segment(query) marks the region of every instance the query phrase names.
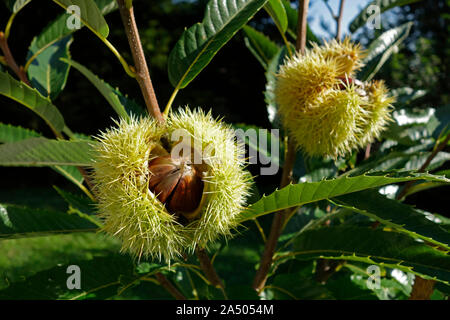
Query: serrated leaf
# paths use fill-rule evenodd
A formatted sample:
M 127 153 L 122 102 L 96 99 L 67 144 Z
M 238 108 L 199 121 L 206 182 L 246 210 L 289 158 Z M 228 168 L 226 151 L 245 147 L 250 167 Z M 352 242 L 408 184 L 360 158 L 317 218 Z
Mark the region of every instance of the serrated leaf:
M 352 33 L 365 24 L 374 12 L 368 9 L 369 7 L 374 5 L 379 8 L 380 14 L 395 7 L 404 5 L 409 4 L 420 1 L 421 0 L 374 0 L 367 4 L 367 5 L 349 25 L 349 29 Z
M 56 132 L 61 132 L 65 126 L 63 117 L 59 111 L 49 100 L 44 97 L 36 90 L 23 83 L 16 80 L 8 74 L 0 71 L 0 93 L 18 102 L 27 107 L 36 113 Z
M 275 23 L 280 32 L 285 33 L 287 29 L 288 25 L 288 22 L 285 8 L 281 1 L 282 0 L 268 0 L 264 7 Z
M 360 227 L 337 226 L 305 231 L 296 238 L 293 252 L 287 253 L 285 257 L 295 257 L 299 259 L 312 259 L 321 258 L 357 261 L 397 269 L 415 274 L 427 279 L 434 279 L 446 283 L 450 283 L 450 257 L 448 253 L 437 250 L 404 234 Z
M 33 87 L 37 89 L 42 95 L 54 100 L 65 87 L 69 71 L 70 66 L 60 60 L 60 58 L 70 58 L 69 48 L 73 40 L 71 36 L 67 36 L 49 46 L 38 55 L 29 66 L 27 70 L 28 77 Z M 34 40 L 30 46 L 27 59 L 31 58 L 39 49 Z
M 21 206 L 6 204 L 0 204 L 0 239 L 7 239 L 59 234 L 66 233 L 92 231 L 98 229 L 98 226 L 85 219 L 78 216 L 52 210 L 32 208 Z
M 238 219 L 239 223 L 267 214 L 281 210 L 338 196 L 367 189 L 378 187 L 385 185 L 415 180 L 424 180 L 450 183 L 449 179 L 442 177 L 424 173 L 410 172 L 397 172 L 375 172 L 364 175 L 350 177 L 344 176 L 329 180 L 325 180 L 318 182 L 307 182 L 288 186 L 274 192 L 268 196 L 265 196 L 242 212 Z
M 0 145 L 0 166 L 47 166 L 60 165 L 83 166 L 90 166 L 92 163 L 92 146 L 93 142 L 85 141 L 62 141 L 43 138 L 31 138 L 17 142 Z
M 358 166 L 342 174 L 341 176 L 353 176 L 360 175 L 367 172 L 374 171 L 391 170 L 396 168 L 401 169 L 398 171 L 405 171 L 404 166 L 411 158 L 418 157 L 422 156 L 424 151 L 432 149 L 435 142 L 426 140 L 421 142 L 423 144 L 417 144 L 405 150 L 400 151 L 390 150 L 388 147 L 385 153 L 378 153 L 366 160 L 361 162 Z
M 269 63 L 279 50 L 279 46 L 262 33 L 247 25 L 243 27 L 243 30 L 247 36 L 244 40 L 247 47 L 250 51 L 267 71 Z
M 242 28 L 268 0 L 210 0 L 207 5 L 204 18 L 202 22 L 196 24 L 184 31 L 180 38 L 171 52 L 168 61 L 168 71 L 171 84 L 176 88 L 184 88 L 191 82 L 212 59 L 222 46 L 226 44 L 240 28 Z
M 84 75 L 97 89 L 105 98 L 119 116 L 124 119 L 128 119 L 132 112 L 136 115 L 143 115 L 144 113 L 143 109 L 136 104 L 131 102 L 128 98 L 123 95 L 117 90 L 113 88 L 108 84 L 99 78 L 88 69 L 82 65 L 72 60 L 61 59 L 66 63 L 72 66 Z M 126 110 L 125 105 L 127 108 Z
M 393 53 L 397 50 L 399 46 L 407 37 L 414 22 L 409 22 L 386 31 L 382 34 L 370 44 L 367 50 L 367 55 L 363 61 L 365 65 L 358 73 L 358 78 L 365 81 L 370 81 Z
M 41 135 L 36 132 L 32 130 L 23 128 L 18 126 L 12 126 L 14 125 L 0 123 L 0 143 L 6 143 L 15 142 L 26 139 L 34 137 L 38 137 Z
M 375 191 L 371 190 L 362 191 L 337 197 L 330 200 L 340 206 L 354 211 L 374 219 L 388 226 L 410 235 L 415 238 L 419 238 L 442 247 L 450 250 L 450 233 L 437 224 L 427 219 L 425 215 L 416 210 L 410 206 L 401 203 L 395 200 L 389 199 Z
M 109 33 L 109 28 L 100 10 L 96 5 L 95 1 L 89 0 L 52 0 L 56 3 L 62 7 L 66 10 L 69 7 L 74 5 L 79 7 L 79 15 L 75 12 L 71 14 L 78 16 L 85 25 L 100 37 L 107 38 Z

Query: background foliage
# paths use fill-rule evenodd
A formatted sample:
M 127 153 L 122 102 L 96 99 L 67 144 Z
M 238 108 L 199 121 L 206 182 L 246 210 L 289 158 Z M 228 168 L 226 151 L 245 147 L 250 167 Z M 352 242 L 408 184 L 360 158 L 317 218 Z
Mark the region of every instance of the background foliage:
M 409 296 L 415 275 L 438 279 L 432 299 L 448 299 L 450 277 L 448 225 L 450 220 L 445 196 L 450 192 L 448 144 L 426 168 L 434 175 L 418 174 L 409 170 L 419 170 L 436 145 L 447 136 L 450 111 L 448 71 L 450 53 L 448 0 L 430 1 L 423 0 L 388 10 L 382 16 L 383 30 L 358 29 L 352 37 L 369 48 L 377 38 L 381 54 L 374 57 L 359 77 L 366 77 L 384 60 L 374 79 L 384 79 L 397 97 L 395 121 L 380 141 L 371 145 L 371 158 L 364 160 L 364 149 L 338 161 L 298 157 L 294 173 L 299 185 L 276 191 L 281 175 L 255 177 L 256 185 L 249 209 L 243 212 L 241 233 L 230 241 L 216 243 L 211 250 L 217 272 L 225 280 L 227 296 L 232 299 L 258 299 L 251 283 L 264 245 L 259 229 L 252 220 L 255 216 L 267 235 L 274 210 L 289 207 L 295 209 L 280 239 L 274 266 L 262 297 L 271 299 L 405 299 Z M 63 10 L 51 1 L 4 1 L 0 6 L 0 26 L 4 27 L 16 2 L 26 4 L 15 19 L 8 43 L 17 61 L 23 65 L 52 36 L 60 39 L 41 54 L 28 70 L 31 83 L 43 96 L 49 96 L 51 101 L 41 113 L 53 115 L 50 121 L 56 130 L 63 131 L 65 123 L 76 134 L 71 142 L 55 142 L 52 130 L 32 109 L 42 106 L 29 101 L 27 109 L 7 97 L 23 96 L 19 91 L 7 90 L 5 83 L 17 81 L 3 73 L 0 79 L 0 144 L 1 164 L 0 173 L 0 298 L 89 299 L 164 299 L 172 297 L 156 283 L 154 273 L 161 270 L 187 298 L 223 298 L 221 291 L 208 285 L 194 257 L 170 268 L 152 261 L 137 262 L 117 252 L 120 246 L 115 239 L 93 232 L 98 226 L 91 200 L 77 189 L 83 179 L 72 165 L 88 164 L 89 157 L 84 156 L 85 139 L 114 124 L 112 119 L 145 105 L 135 81 L 125 75 L 120 63 L 88 28 L 73 33 L 64 33 L 57 21 Z M 279 32 L 281 28 L 290 42 L 295 42 L 296 24 L 296 5 L 283 0 L 284 15 L 275 7 L 270 10 L 259 10 L 250 22 L 219 50 L 208 66 L 176 96 L 174 107 L 181 105 L 199 106 L 240 127 L 276 128 L 277 122 L 269 116 L 274 105 L 265 89 L 273 80 L 270 71 L 275 71 L 287 51 Z M 168 73 L 168 64 L 180 61 L 170 54 L 185 29 L 202 19 L 208 1 L 135 1 L 136 17 L 158 99 L 162 106 L 169 100 L 176 82 Z M 116 46 L 126 61 L 132 62 L 120 15 L 106 6 L 109 1 L 97 1 L 109 27 L 108 40 Z M 66 266 L 78 264 L 83 271 L 82 291 L 66 289 Z M 378 263 L 382 272 L 381 289 L 368 290 L 366 267 Z M 407 182 L 419 178 L 402 204 L 393 199 Z M 52 62 L 51 83 L 32 76 L 46 71 L 38 68 Z M 65 58 L 71 64 L 50 60 L 55 56 Z M 248 169 L 258 176 L 259 166 L 253 164 Z M 382 222 L 379 228 L 371 229 L 375 220 Z M 393 29 L 397 30 L 393 37 L 383 33 Z M 310 31 L 307 39 L 320 41 Z M 49 157 L 49 149 L 62 151 Z M 414 239 L 426 240 L 432 247 Z M 334 272 L 326 274 L 324 265 Z M 34 95 L 25 88 L 25 96 Z M 102 24 L 97 27 L 106 32 Z

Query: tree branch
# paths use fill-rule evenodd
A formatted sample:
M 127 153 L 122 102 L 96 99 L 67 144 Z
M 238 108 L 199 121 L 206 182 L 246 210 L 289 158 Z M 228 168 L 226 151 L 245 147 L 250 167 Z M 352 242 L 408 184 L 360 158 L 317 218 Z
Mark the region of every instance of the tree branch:
M 337 18 L 337 17 L 334 13 L 332 8 L 331 7 L 328 2 L 328 0 L 323 0 L 332 17 L 332 18 L 336 20 Z
M 163 122 L 164 120 L 158 104 L 150 76 L 147 64 L 141 43 L 134 15 L 134 10 L 132 6 L 127 8 L 125 0 L 117 0 L 121 16 L 135 65 L 136 79 L 141 89 L 149 114 L 153 116 L 157 121 Z
M 270 233 L 265 245 L 265 247 L 261 259 L 259 268 L 256 273 L 253 283 L 253 287 L 256 291 L 260 291 L 265 285 L 272 262 L 279 236 L 280 236 L 283 229 L 285 220 L 291 210 L 285 210 L 275 213 L 272 224 Z M 299 0 L 299 14 L 296 46 L 296 50 L 303 54 L 306 46 L 307 20 L 307 15 L 309 0 Z M 280 185 L 281 188 L 287 186 L 292 180 L 292 174 L 296 156 L 296 151 L 295 144 L 291 136 L 288 140 L 288 145 L 283 169 L 282 178 Z
M 342 24 L 343 10 L 345 2 L 345 0 L 341 0 L 340 5 L 338 16 L 335 18 L 336 22 L 336 40 L 340 40 L 341 38 L 341 30 Z
M 431 295 L 432 294 L 434 290 L 434 286 L 436 282 L 435 280 L 426 280 L 416 275 L 415 279 L 411 294 L 409 298 L 409 300 L 429 300 Z
M 155 276 L 160 285 L 166 289 L 176 300 L 186 300 L 186 298 L 164 275 L 160 273 L 156 273 Z
M 221 280 L 211 262 L 205 249 L 201 249 L 197 248 L 196 250 L 196 254 L 199 261 L 202 269 L 205 274 L 205 275 L 212 285 L 218 288 L 224 288 L 224 286 Z
M 10 68 L 18 77 L 20 80 L 30 86 L 30 84 L 24 71 L 23 68 L 19 67 L 16 62 L 12 54 L 8 45 L 6 35 L 2 32 L 0 32 L 0 48 L 4 54 L 4 58 L 6 63 Z

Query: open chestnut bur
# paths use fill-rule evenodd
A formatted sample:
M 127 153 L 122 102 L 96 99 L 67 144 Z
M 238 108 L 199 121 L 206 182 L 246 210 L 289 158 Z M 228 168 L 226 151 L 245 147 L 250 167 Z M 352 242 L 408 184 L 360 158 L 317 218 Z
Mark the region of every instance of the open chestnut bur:
M 221 236 L 229 237 L 238 224 L 238 216 L 244 205 L 252 180 L 250 174 L 245 170 L 244 151 L 243 145 L 236 141 L 234 131 L 227 125 L 200 110 L 192 111 L 187 108 L 169 115 L 164 124 L 159 123 L 151 118 L 133 118 L 129 121 L 121 120 L 113 127 L 100 134 L 97 139 L 93 176 L 98 203 L 99 215 L 104 221 L 104 231 L 122 240 L 122 250 L 130 253 L 137 258 L 146 257 L 169 260 L 182 255 L 186 251 L 193 251 L 197 246 L 206 247 Z

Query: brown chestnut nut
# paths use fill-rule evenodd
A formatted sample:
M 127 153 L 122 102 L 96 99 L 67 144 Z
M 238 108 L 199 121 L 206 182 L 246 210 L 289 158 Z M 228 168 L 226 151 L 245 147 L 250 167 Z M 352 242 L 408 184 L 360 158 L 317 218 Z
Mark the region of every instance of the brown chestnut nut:
M 166 207 L 169 212 L 178 216 L 181 215 L 190 220 L 196 217 L 199 212 L 199 208 L 203 195 L 204 183 L 202 179 L 202 172 L 199 167 L 191 163 L 190 159 L 182 157 L 178 158 L 174 158 L 169 155 L 157 157 L 151 160 L 148 165 L 150 173 L 149 182 L 149 188 Z

